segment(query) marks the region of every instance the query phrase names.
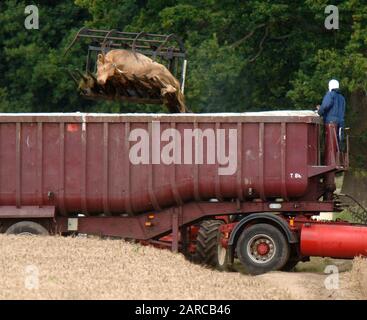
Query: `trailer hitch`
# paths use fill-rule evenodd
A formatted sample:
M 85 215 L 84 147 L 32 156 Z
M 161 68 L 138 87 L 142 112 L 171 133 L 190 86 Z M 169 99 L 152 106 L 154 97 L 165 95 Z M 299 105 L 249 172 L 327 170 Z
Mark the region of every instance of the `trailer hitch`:
M 349 198 L 351 200 L 360 208 L 362 212 L 358 212 L 357 210 L 353 210 L 349 204 L 347 204 L 340 202 L 340 207 L 342 207 L 342 206 L 350 208 L 349 210 L 355 218 L 357 220 L 358 220 L 364 224 L 367 224 L 367 209 L 356 199 L 352 196 L 347 194 L 338 194 L 337 196 L 336 194 L 336 199 L 339 199 L 339 197 Z

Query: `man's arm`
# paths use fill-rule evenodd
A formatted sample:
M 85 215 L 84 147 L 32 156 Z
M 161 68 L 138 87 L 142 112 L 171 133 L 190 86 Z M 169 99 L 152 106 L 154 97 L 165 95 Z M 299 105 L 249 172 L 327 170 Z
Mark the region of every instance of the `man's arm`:
M 321 105 L 319 109 L 318 110 L 319 115 L 323 115 L 327 112 L 328 112 L 331 107 L 332 107 L 333 103 L 333 97 L 331 93 L 332 92 L 328 92 L 324 97 Z

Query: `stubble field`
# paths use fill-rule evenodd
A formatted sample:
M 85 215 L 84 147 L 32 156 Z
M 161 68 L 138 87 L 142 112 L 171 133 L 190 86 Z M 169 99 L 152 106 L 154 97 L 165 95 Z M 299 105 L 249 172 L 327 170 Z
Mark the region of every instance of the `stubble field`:
M 367 262 L 362 259 L 355 259 L 352 270 L 339 274 L 339 288 L 326 289 L 324 282 L 328 275 L 315 272 L 273 272 L 255 277 L 238 273 L 223 273 L 190 263 L 180 254 L 174 254 L 168 251 L 133 244 L 118 240 L 107 240 L 84 238 L 10 236 L 0 235 L 0 299 L 205 299 L 367 299 Z

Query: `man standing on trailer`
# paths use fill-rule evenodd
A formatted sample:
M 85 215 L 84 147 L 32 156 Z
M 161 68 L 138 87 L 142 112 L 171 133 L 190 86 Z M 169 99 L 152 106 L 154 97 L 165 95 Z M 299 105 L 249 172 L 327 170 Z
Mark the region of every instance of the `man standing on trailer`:
M 345 107 L 346 104 L 344 96 L 341 93 L 339 89 L 339 81 L 333 79 L 329 81 L 329 91 L 325 95 L 323 99 L 322 104 L 317 106 L 318 114 L 323 117 L 325 124 L 334 124 L 336 129 L 339 143 L 339 145 L 342 140 L 342 131 L 344 127 L 344 123 Z

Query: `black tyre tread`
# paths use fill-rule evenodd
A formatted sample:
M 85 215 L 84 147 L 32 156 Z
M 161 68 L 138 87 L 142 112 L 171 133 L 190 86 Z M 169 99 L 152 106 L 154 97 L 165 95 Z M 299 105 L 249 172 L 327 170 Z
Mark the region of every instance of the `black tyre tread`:
M 201 223 L 197 238 L 196 247 L 196 251 L 194 255 L 194 262 L 202 264 L 205 264 L 209 266 L 216 267 L 217 261 L 217 247 L 218 229 L 224 222 L 217 220 L 206 220 Z
M 292 245 L 290 249 L 290 256 L 286 264 L 279 270 L 289 272 L 294 271 L 294 269 L 299 262 L 300 262 L 301 258 L 298 253 L 298 251 L 296 247 L 296 245 Z
M 277 270 L 281 270 L 285 265 L 289 259 L 290 254 L 290 250 L 288 242 L 286 238 L 282 232 L 276 227 L 270 224 L 260 223 L 251 226 L 245 229 L 240 236 L 237 243 L 236 249 L 238 257 L 246 271 L 250 274 L 256 275 L 265 273 L 270 271 Z M 272 234 L 273 238 L 279 242 L 278 244 L 281 249 L 281 255 L 277 254 L 277 257 L 273 259 L 268 263 L 261 265 L 262 264 L 257 264 L 250 259 L 241 249 L 244 245 L 243 241 L 246 243 L 247 238 L 251 233 L 256 234 L 256 232 L 261 233 L 267 233 Z
M 283 271 L 289 272 L 294 271 L 294 269 L 299 262 L 299 260 L 295 260 L 289 259 L 286 263 L 280 270 Z
M 47 235 L 49 234 L 48 230 L 38 223 L 31 221 L 21 221 L 11 225 L 6 231 L 5 234 L 11 235 L 19 234 L 23 232 L 28 232 L 37 235 Z

